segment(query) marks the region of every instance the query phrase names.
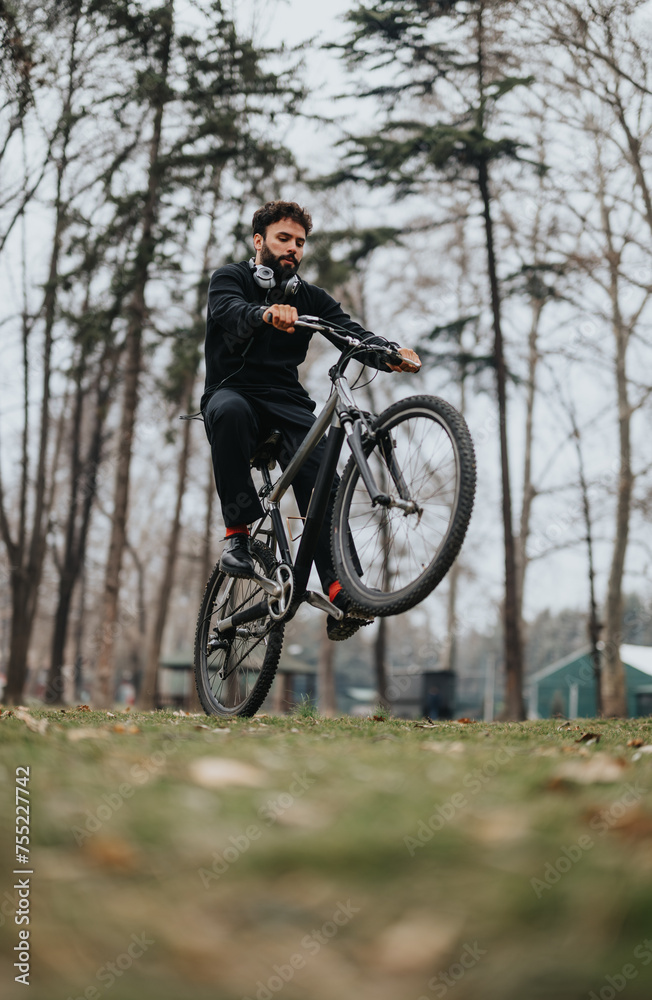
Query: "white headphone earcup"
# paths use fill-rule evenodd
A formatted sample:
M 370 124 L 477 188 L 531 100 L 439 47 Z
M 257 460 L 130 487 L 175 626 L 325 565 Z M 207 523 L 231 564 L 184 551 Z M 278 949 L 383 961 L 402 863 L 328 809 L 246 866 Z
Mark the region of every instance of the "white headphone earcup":
M 255 263 L 252 257 L 248 263 L 252 269 L 254 280 L 259 287 L 266 289 L 275 288 L 276 282 L 273 269 L 265 265 Z

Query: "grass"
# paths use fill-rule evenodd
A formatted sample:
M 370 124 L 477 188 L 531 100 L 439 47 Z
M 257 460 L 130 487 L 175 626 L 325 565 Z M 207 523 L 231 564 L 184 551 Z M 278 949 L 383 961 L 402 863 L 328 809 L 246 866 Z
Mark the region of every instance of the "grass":
M 430 1000 L 450 993 L 457 1000 L 577 1000 L 591 996 L 648 1000 L 652 983 L 652 802 L 652 757 L 629 743 L 652 741 L 652 721 L 583 720 L 563 729 L 552 720 L 519 724 L 439 723 L 422 728 L 404 720 L 322 719 L 305 705 L 293 716 L 226 721 L 170 713 L 29 710 L 33 719 L 49 722 L 42 734 L 6 710 L 0 717 L 0 867 L 2 878 L 0 981 L 5 1000 L 24 995 L 13 968 L 19 928 L 14 924 L 14 791 L 16 767 L 29 766 L 31 822 L 31 999 L 144 1000 L 264 1000 L 278 994 L 289 1000 Z M 576 743 L 587 730 L 600 736 L 599 742 Z

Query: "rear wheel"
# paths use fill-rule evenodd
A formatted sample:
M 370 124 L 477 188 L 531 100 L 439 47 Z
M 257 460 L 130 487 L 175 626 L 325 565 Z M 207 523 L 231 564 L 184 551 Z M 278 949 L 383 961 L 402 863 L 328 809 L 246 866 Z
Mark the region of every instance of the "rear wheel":
M 225 717 L 252 716 L 262 704 L 268 693 L 276 672 L 283 644 L 284 622 L 275 624 L 268 615 L 239 628 L 220 633 L 215 631 L 218 622 L 261 601 L 266 596 L 255 580 L 237 579 L 224 574 L 217 565 L 209 579 L 201 605 L 195 636 L 194 666 L 197 691 L 206 714 Z M 251 551 L 259 573 L 269 578 L 274 575 L 276 560 L 270 549 L 254 538 L 251 543 Z
M 378 488 L 391 497 L 389 506 L 373 505 L 352 456 L 344 469 L 334 508 L 332 546 L 334 565 L 343 589 L 360 609 L 383 617 L 406 611 L 424 599 L 441 582 L 460 550 L 472 512 L 476 480 L 475 459 L 472 441 L 463 417 L 446 401 L 430 396 L 416 396 L 396 402 L 377 417 L 373 425 L 374 437 L 364 445 L 368 462 Z

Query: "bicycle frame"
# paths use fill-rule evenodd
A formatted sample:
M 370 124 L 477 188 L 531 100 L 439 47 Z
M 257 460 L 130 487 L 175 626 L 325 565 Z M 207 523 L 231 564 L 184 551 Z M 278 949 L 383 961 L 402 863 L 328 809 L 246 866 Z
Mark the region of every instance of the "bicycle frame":
M 315 553 L 317 540 L 322 526 L 345 434 L 337 413 L 339 394 L 334 391 L 291 461 L 269 493 L 268 508 L 280 554 L 283 561 L 293 566 L 295 577 L 295 592 L 299 597 L 305 593 Z M 279 506 L 282 498 L 292 484 L 298 471 L 323 437 L 329 427 L 325 453 L 315 483 L 296 558 L 293 564 Z M 262 471 L 266 487 L 272 486 L 268 468 L 264 467 Z M 254 534 L 254 538 L 264 525 L 264 520 Z
M 368 465 L 362 439 L 363 419 L 350 392 L 344 371 L 349 359 L 345 350 L 329 372 L 333 385 L 331 395 L 285 470 L 274 485 L 266 464 L 261 467 L 265 487 L 259 492 L 268 511 L 253 532 L 254 538 L 261 534 L 274 539 L 283 563 L 293 568 L 294 576 L 294 594 L 291 605 L 295 608 L 304 600 L 338 617 L 343 614 L 322 595 L 306 590 L 313 563 L 318 537 L 322 527 L 343 444 L 346 437 L 373 505 L 398 506 L 411 513 L 416 507 L 407 497 L 400 469 L 390 470 L 400 498 L 392 497 L 379 490 Z M 295 561 L 292 557 L 280 510 L 280 501 L 292 484 L 299 470 L 328 430 L 326 448 L 315 483 Z M 217 628 L 218 633 L 249 623 L 267 614 L 268 603 L 266 599 L 222 621 Z M 303 326 L 323 331 L 323 327 L 311 323 L 299 322 Z M 265 527 L 269 515 L 273 531 Z M 273 582 L 267 580 L 264 586 L 267 590 Z M 348 343 L 358 343 L 343 336 Z

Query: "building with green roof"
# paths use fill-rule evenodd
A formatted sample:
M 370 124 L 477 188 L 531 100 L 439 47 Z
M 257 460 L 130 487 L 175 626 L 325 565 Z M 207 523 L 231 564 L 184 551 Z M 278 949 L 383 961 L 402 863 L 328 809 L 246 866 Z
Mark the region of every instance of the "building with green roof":
M 535 719 L 561 715 L 568 718 L 597 717 L 596 687 L 590 650 L 587 646 L 540 670 L 529 678 L 526 691 L 529 717 Z M 620 655 L 624 666 L 627 698 L 627 713 L 629 717 L 652 716 L 652 647 L 623 644 L 620 648 Z

